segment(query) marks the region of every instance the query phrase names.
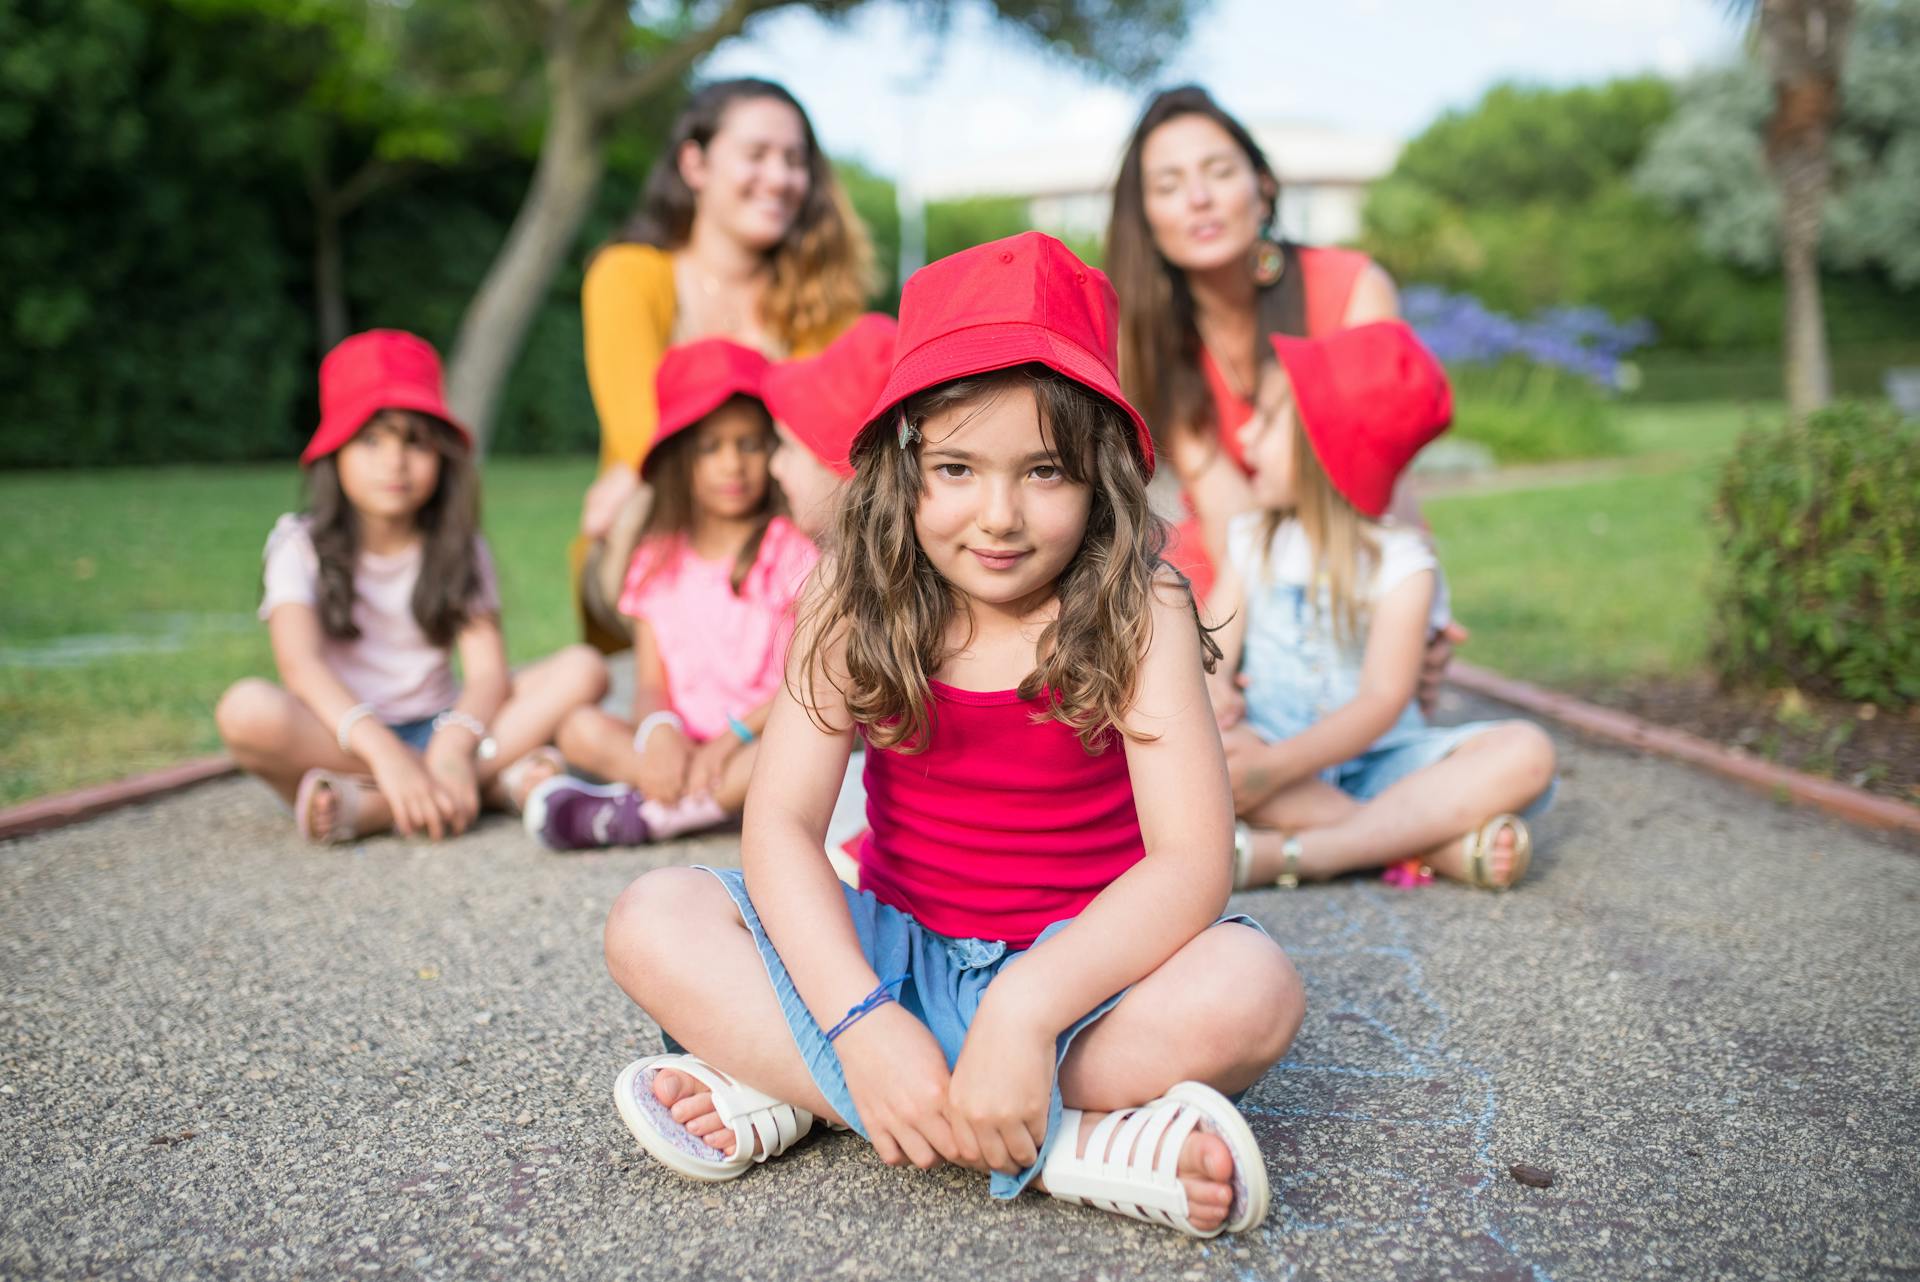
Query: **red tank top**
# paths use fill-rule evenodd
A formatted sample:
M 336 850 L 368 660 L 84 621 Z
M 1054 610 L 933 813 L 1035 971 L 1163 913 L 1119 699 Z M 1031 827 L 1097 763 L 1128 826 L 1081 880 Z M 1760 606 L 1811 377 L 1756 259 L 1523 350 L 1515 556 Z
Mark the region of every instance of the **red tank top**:
M 940 935 L 1005 940 L 1012 948 L 1027 948 L 1048 924 L 1077 915 L 1097 894 L 1145 855 L 1121 736 L 1110 734 L 1103 752 L 1089 755 L 1072 729 L 1056 720 L 1034 720 L 1047 706 L 1045 699 L 1023 700 L 1016 691 L 972 692 L 933 682 L 931 745 L 918 755 L 869 748 L 865 769 L 869 831 L 860 849 L 861 887 Z
M 1298 259 L 1303 280 L 1307 337 L 1320 338 L 1344 328 L 1353 290 L 1372 260 L 1357 250 L 1302 247 Z M 1199 364 L 1211 394 L 1221 447 L 1242 472 L 1250 474 L 1237 431 L 1252 415 L 1253 403 L 1234 392 L 1210 352 L 1202 347 Z M 1177 528 L 1166 558 L 1189 577 L 1198 597 L 1203 601 L 1211 589 L 1215 576 L 1198 519 L 1191 516 Z

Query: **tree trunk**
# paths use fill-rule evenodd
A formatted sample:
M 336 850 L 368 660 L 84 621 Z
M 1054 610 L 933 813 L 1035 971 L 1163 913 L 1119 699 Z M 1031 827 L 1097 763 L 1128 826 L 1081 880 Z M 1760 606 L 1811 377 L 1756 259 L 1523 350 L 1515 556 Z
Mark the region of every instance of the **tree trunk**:
M 484 454 L 490 441 L 501 393 L 558 265 L 572 245 L 593 200 L 605 168 L 605 143 L 583 79 L 562 65 L 550 65 L 549 114 L 533 181 L 502 247 L 464 313 L 452 351 L 448 379 L 449 404 L 475 434 L 477 453 Z
M 1829 141 L 1840 110 L 1840 78 L 1855 0 L 1762 0 L 1759 16 L 1760 34 L 1774 96 L 1774 109 L 1767 128 L 1767 157 L 1781 196 L 1782 264 L 1786 290 L 1783 340 L 1786 390 L 1790 411 L 1798 417 L 1825 406 L 1832 397 L 1830 360 L 1825 330 L 1818 265 L 1820 236 L 1830 172 Z
M 321 352 L 329 351 L 349 334 L 350 322 L 345 291 L 340 214 L 330 198 L 316 199 L 313 206 L 315 243 L 313 264 L 316 316 Z

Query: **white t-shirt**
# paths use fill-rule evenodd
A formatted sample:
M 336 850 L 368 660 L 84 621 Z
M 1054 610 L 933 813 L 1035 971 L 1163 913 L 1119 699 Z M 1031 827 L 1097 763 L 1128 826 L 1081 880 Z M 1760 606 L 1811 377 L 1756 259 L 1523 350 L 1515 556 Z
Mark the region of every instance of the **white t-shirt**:
M 1281 522 L 1264 559 L 1259 544 L 1266 513 L 1255 511 L 1235 518 L 1228 531 L 1228 556 L 1252 599 L 1261 583 L 1275 583 L 1306 588 L 1313 580 L 1312 547 L 1299 521 L 1291 519 Z M 1379 554 L 1372 576 L 1361 597 L 1374 605 L 1410 576 L 1425 569 L 1435 572 L 1435 588 L 1428 619 L 1429 633 L 1443 629 L 1451 620 L 1450 601 L 1446 581 L 1430 544 L 1424 535 L 1388 520 L 1376 524 L 1375 531 Z
M 359 702 L 369 703 L 382 723 L 398 724 L 432 717 L 452 706 L 457 697 L 450 648 L 433 645 L 412 613 L 411 597 L 421 569 L 422 547 L 417 542 L 411 549 L 387 556 L 360 552 L 354 576 L 355 601 L 351 617 L 362 635 L 356 640 L 323 639 L 323 660 Z M 276 607 L 288 604 L 317 605 L 318 560 L 305 515 L 285 514 L 278 519 L 264 550 L 264 593 L 258 616 L 266 621 Z M 485 540 L 476 534 L 480 587 L 471 608 L 475 615 L 497 614 L 500 609 L 495 571 Z

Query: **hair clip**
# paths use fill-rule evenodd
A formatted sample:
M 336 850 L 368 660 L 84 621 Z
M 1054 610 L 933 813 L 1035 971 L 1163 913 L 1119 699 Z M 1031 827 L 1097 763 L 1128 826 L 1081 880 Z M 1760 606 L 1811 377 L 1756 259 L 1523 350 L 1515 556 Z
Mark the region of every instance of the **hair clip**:
M 920 438 L 920 432 L 916 425 L 909 420 L 906 412 L 903 407 L 898 413 L 898 419 L 897 430 L 899 447 L 904 450 L 912 443 Z

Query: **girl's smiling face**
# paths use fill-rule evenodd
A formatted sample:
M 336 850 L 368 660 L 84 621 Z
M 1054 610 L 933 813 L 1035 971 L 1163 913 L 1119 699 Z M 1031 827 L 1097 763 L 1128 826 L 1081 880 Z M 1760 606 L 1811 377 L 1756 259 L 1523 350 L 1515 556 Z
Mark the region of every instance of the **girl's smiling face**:
M 769 481 L 768 463 L 772 442 L 765 418 L 757 405 L 736 397 L 707 416 L 693 430 L 691 475 L 694 510 L 699 514 L 720 519 L 741 519 L 757 513 L 765 503 Z
M 1043 602 L 1078 551 L 1085 535 L 1092 498 L 1089 485 L 1069 480 L 1043 430 L 1032 387 L 1015 384 L 987 398 L 934 413 L 919 424 L 921 492 L 915 518 L 917 542 L 936 570 L 975 602 L 1023 613 Z
M 726 108 L 717 131 L 704 149 L 688 142 L 680 157 L 681 175 L 698 200 L 701 215 L 748 247 L 765 252 L 784 239 L 801 210 L 810 188 L 809 152 L 802 118 L 790 105 L 774 97 L 740 99 Z
M 1295 434 L 1299 429 L 1290 382 L 1284 370 L 1276 362 L 1263 365 L 1256 391 L 1254 411 L 1238 430 L 1243 455 L 1253 471 L 1252 488 L 1256 501 L 1266 509 L 1287 509 L 1297 503 L 1294 469 Z
M 440 480 L 441 455 L 431 435 L 437 429 L 420 414 L 383 410 L 375 415 L 337 452 L 339 485 L 351 506 L 365 517 L 390 521 L 411 520 L 433 496 Z

